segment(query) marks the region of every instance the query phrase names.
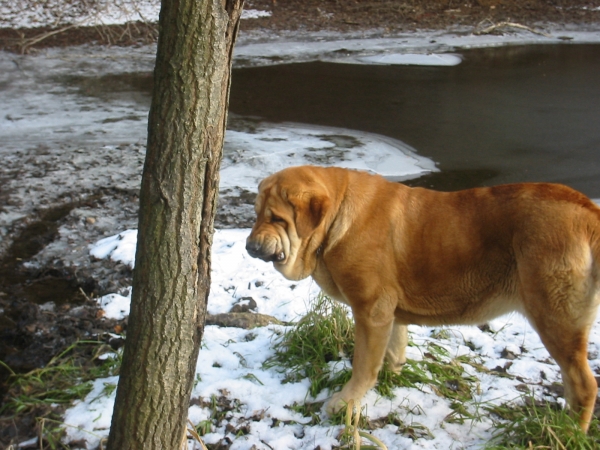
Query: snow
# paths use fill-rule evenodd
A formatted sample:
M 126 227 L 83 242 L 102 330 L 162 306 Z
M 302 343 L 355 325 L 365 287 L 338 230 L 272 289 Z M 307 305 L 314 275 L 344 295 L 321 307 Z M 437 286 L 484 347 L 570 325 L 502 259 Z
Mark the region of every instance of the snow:
M 274 353 L 274 333 L 285 327 L 273 325 L 251 330 L 210 326 L 206 327 L 196 371 L 197 381 L 191 397 L 209 400 L 212 395 L 223 396 L 239 405 L 229 418 L 204 437 L 205 443 L 215 443 L 226 436 L 234 442 L 231 448 L 242 449 L 258 448 L 297 449 L 329 449 L 338 444 L 336 437 L 342 427 L 321 425 L 315 426 L 303 425 L 308 419 L 288 408 L 293 404 L 326 400 L 330 394 L 322 391 L 315 399 L 308 397 L 309 380 L 283 384 L 284 373 L 262 367 L 263 362 Z M 505 368 L 514 379 L 476 371 L 470 365 L 464 365 L 466 372 L 479 379 L 479 395 L 465 406 L 472 412 L 482 405 L 499 404 L 520 400 L 522 393 L 517 387 L 526 382 L 539 398 L 546 398 L 542 386 L 561 381 L 559 369 L 549 356 L 537 335 L 522 316 L 515 313 L 490 321 L 488 332 L 472 326 L 458 326 L 445 329 L 448 338 L 434 339 L 441 328 L 410 326 L 411 339 L 416 345 L 408 348 L 408 359 L 422 360 L 428 341 L 444 346 L 452 357 L 464 355 L 481 360 L 488 369 Z M 257 301 L 257 313 L 269 314 L 283 321 L 293 321 L 305 314 L 319 291 L 318 286 L 310 279 L 294 282 L 286 280 L 267 263 L 249 257 L 244 248 L 249 229 L 216 230 L 213 246 L 212 283 L 207 311 L 212 314 L 226 312 L 243 297 L 251 297 Z M 491 438 L 494 430 L 490 418 L 484 415 L 477 421 L 466 420 L 463 424 L 446 422 L 447 416 L 453 412 L 450 401 L 424 388 L 396 388 L 392 399 L 380 397 L 374 390 L 369 391 L 363 400 L 369 419 L 377 419 L 395 411 L 404 423 L 423 426 L 434 436 L 413 440 L 398 433 L 397 426 L 389 425 L 372 432 L 390 448 L 424 449 L 479 448 Z M 93 447 L 100 437 L 107 436 L 115 393 L 101 394 L 107 384 L 116 384 L 116 377 L 96 381 L 93 391 L 65 413 L 68 440 L 85 439 Z M 116 236 L 102 240 L 91 247 L 90 252 L 125 263 L 133 260 L 135 230 L 128 230 Z M 126 310 L 130 298 L 112 294 L 98 299 L 107 316 L 113 317 L 112 310 Z M 590 364 L 594 370 L 599 370 L 600 326 L 595 326 L 590 337 Z M 189 419 L 196 424 L 211 417 L 211 407 L 195 405 L 189 409 Z M 226 430 L 227 423 L 238 425 L 248 422 L 251 433 L 237 437 Z M 516 359 L 507 359 L 501 356 L 508 351 L 516 355 Z
M 392 53 L 383 55 L 369 56 L 358 58 L 359 61 L 369 64 L 411 65 L 436 66 L 454 66 L 459 64 L 462 62 L 462 58 L 458 55 L 448 54 L 416 54 L 408 53 L 404 54 Z
M 127 230 L 114 236 L 99 240 L 90 252 L 90 255 L 98 259 L 103 259 L 109 256 L 114 261 L 122 262 L 132 268 L 134 267 L 135 253 L 135 248 L 137 241 L 137 230 Z
M 252 9 L 244 9 L 241 18 L 244 19 L 252 19 L 271 16 L 271 12 L 267 11 Z
M 273 173 L 289 166 L 311 163 L 322 165 L 330 165 L 373 172 L 391 178 L 401 179 L 415 177 L 423 173 L 437 171 L 434 163 L 429 159 L 419 156 L 413 148 L 398 140 L 379 135 L 339 128 L 311 126 L 290 123 L 278 124 L 263 124 L 256 127 L 252 133 L 228 130 L 226 136 L 226 155 L 222 164 L 220 188 L 245 188 L 253 191 L 260 180 Z M 343 148 L 343 155 L 338 151 Z
M 112 293 L 99 298 L 98 302 L 104 313 L 104 317 L 119 320 L 123 319 L 129 315 L 131 297 L 113 293 Z
M 160 0 L 100 0 L 90 4 L 81 5 L 76 2 L 69 2 L 62 0 L 50 0 L 42 2 L 35 2 L 22 0 L 0 2 L 0 27 L 21 28 L 27 28 L 43 26 L 50 24 L 54 26 L 62 27 L 70 25 L 85 26 L 120 24 L 138 21 L 157 22 L 160 10 Z M 271 12 L 251 9 L 243 9 L 242 19 L 253 19 L 270 16 Z
M 287 407 L 295 403 L 326 400 L 330 393 L 322 392 L 314 399 L 307 396 L 309 381 L 282 384 L 283 375 L 273 369 L 265 369 L 262 364 L 273 352 L 273 334 L 284 327 L 273 325 L 248 331 L 207 325 L 196 370 L 197 380 L 192 397 L 207 399 L 214 394 L 240 403 L 231 416 L 203 439 L 214 444 L 227 435 L 233 442 L 231 449 L 329 449 L 337 444 L 338 426 L 302 424 L 308 420 Z M 110 99 L 111 111 L 82 109 L 80 96 L 68 90 L 47 92 L 43 79 L 26 71 L 33 60 L 46 62 L 48 75 L 77 74 L 77 65 L 95 65 L 99 73 L 135 72 L 152 68 L 154 48 L 124 49 L 101 49 L 82 47 L 78 56 L 71 50 L 45 50 L 38 56 L 0 55 L 0 81 L 12 83 L 12 96 L 3 92 L 2 103 L 7 114 L 0 123 L 0 140 L 4 149 L 22 145 L 24 140 L 48 139 L 64 130 L 78 130 L 82 142 L 103 142 L 107 153 L 121 142 L 144 142 L 146 106 L 120 99 Z M 419 156 L 416 151 L 403 143 L 382 136 L 299 124 L 259 124 L 255 132 L 228 130 L 220 187 L 255 189 L 257 181 L 269 173 L 289 165 L 311 162 L 362 169 L 401 179 L 436 170 L 434 162 Z M 421 64 L 452 65 L 462 62 L 451 52 L 457 49 L 500 45 L 563 42 L 566 35 L 573 42 L 600 42 L 600 31 L 568 29 L 554 30 L 551 38 L 517 31 L 499 36 L 476 36 L 463 32 L 423 32 L 369 39 L 325 33 L 306 35 L 279 36 L 276 40 L 257 34 L 241 35 L 235 53 L 236 66 L 317 60 L 361 64 Z M 487 369 L 505 368 L 515 379 L 478 372 L 466 364 L 465 370 L 479 379 L 479 395 L 465 407 L 474 412 L 480 405 L 518 401 L 522 394 L 517 387 L 525 381 L 539 397 L 544 397 L 543 386 L 560 380 L 559 370 L 526 320 L 516 313 L 490 321 L 488 332 L 475 327 L 454 327 L 447 329 L 448 339 L 433 339 L 440 328 L 410 326 L 411 339 L 417 346 L 408 348 L 408 358 L 419 360 L 429 341 L 443 345 L 452 356 L 466 355 L 481 359 Z M 309 279 L 294 283 L 284 279 L 270 264 L 248 257 L 243 245 L 249 230 L 217 230 L 213 243 L 212 284 L 208 307 L 210 314 L 224 313 L 246 296 L 257 301 L 257 312 L 274 316 L 283 321 L 293 321 L 304 315 L 320 289 Z M 392 399 L 380 397 L 371 389 L 362 401 L 371 420 L 396 412 L 405 423 L 426 427 L 432 436 L 413 440 L 398 433 L 398 427 L 390 425 L 372 432 L 391 448 L 424 449 L 480 448 L 493 434 L 491 418 L 484 416 L 478 421 L 451 424 L 444 420 L 452 412 L 450 401 L 425 388 L 396 388 Z M 58 18 L 49 6 L 63 1 L 53 0 L 32 5 L 23 1 L 0 2 L 0 27 L 34 27 L 44 25 L 94 25 L 158 19 L 159 0 L 94 1 L 95 8 L 80 8 L 76 1 Z M 68 441 L 83 439 L 93 448 L 108 434 L 118 377 L 97 379 L 90 394 L 67 410 L 64 417 Z M 134 267 L 137 230 L 125 230 L 91 245 L 90 254 L 96 258 L 108 258 Z M 113 293 L 98 299 L 106 317 L 121 318 L 128 316 L 130 296 Z M 92 184 L 99 174 L 120 180 L 126 186 L 136 186 L 139 180 L 130 178 L 117 164 L 90 168 L 85 181 Z M 600 370 L 600 326 L 593 327 L 590 337 L 590 363 L 595 372 Z M 189 408 L 189 418 L 195 425 L 212 416 L 208 406 L 194 405 Z M 344 147 L 335 141 L 341 136 L 353 142 L 341 158 L 332 158 L 329 149 Z M 249 425 L 250 433 L 237 437 L 227 430 L 227 423 Z M 10 207 L 0 215 L 0 222 L 14 222 L 24 214 Z M 248 9 L 243 14 L 244 20 L 268 16 L 270 12 Z M 115 115 L 135 120 L 109 121 Z M 514 354 L 516 359 L 505 359 L 506 353 Z

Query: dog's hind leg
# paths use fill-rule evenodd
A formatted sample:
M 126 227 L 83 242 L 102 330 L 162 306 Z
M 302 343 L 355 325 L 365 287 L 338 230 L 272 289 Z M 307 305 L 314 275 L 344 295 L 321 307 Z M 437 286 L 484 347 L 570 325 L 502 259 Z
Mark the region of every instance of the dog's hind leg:
M 406 363 L 406 349 L 408 342 L 408 333 L 407 326 L 394 321 L 391 335 L 387 346 L 385 358 L 388 364 L 389 369 L 397 373 L 398 373 L 402 370 L 402 366 Z
M 565 398 L 572 412 L 578 416 L 580 425 L 583 431 L 587 431 L 593 412 L 598 390 L 597 383 L 587 360 L 588 334 L 594 323 L 598 306 L 598 300 L 594 278 L 590 270 L 582 267 L 578 271 L 576 267 L 556 269 L 552 271 L 535 269 L 520 271 L 524 300 L 524 312 L 533 326 L 537 331 L 544 345 L 560 367 L 565 389 Z
M 593 412 L 598 390 L 596 381 L 587 359 L 587 350 L 589 326 L 577 330 L 570 327 L 548 328 L 537 323 L 541 339 L 549 352 L 556 361 L 560 367 L 565 391 L 565 398 L 572 412 L 578 416 L 580 425 L 583 431 L 587 431 Z

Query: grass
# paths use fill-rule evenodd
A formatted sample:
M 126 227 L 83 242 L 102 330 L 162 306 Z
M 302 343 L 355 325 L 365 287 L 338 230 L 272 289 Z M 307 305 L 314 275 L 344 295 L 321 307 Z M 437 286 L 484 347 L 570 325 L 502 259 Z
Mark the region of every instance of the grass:
M 286 374 L 285 382 L 295 382 L 307 377 L 310 381 L 309 396 L 314 398 L 325 389 L 331 392 L 337 391 L 350 379 L 351 371 L 349 362 L 354 350 L 354 324 L 347 308 L 321 293 L 315 300 L 309 312 L 295 326 L 276 336 L 274 342 L 275 354 L 264 363 L 265 368 L 273 368 Z M 453 400 L 456 405 L 453 420 L 462 421 L 473 417 L 461 403 L 473 399 L 473 392 L 478 386 L 478 379 L 468 374 L 462 364 L 471 364 L 467 357 L 452 358 L 444 347 L 434 342 L 429 342 L 426 346 L 423 359 L 419 361 L 408 360 L 401 373 L 396 373 L 388 369 L 386 363 L 379 374 L 378 381 L 375 389 L 383 397 L 392 398 L 396 387 L 406 387 L 422 389 L 427 386 L 439 395 Z M 310 402 L 303 405 L 296 405 L 292 408 L 310 419 L 310 423 L 318 423 L 318 413 Z M 342 424 L 345 420 L 343 415 L 330 418 L 331 423 Z
M 496 430 L 493 439 L 486 445 L 486 450 L 521 449 L 593 450 L 600 448 L 600 424 L 597 418 L 593 419 L 587 435 L 582 432 L 576 420 L 564 409 L 554 403 L 542 403 L 537 401 L 530 396 L 524 396 L 522 405 L 506 404 L 498 406 L 489 406 L 485 408 L 493 419 Z
M 478 365 L 466 356 L 452 358 L 444 347 L 434 342 L 429 341 L 426 345 L 423 359 L 419 361 L 408 360 L 400 374 L 394 374 L 395 386 L 418 388 L 428 386 L 440 396 L 461 402 L 465 402 L 473 398 L 473 391 L 477 390 L 478 382 L 477 378 L 467 373 L 463 364 Z
M 118 358 L 108 358 L 102 361 L 98 359 L 99 354 L 106 353 L 110 347 L 98 341 L 77 341 L 51 360 L 45 367 L 36 369 L 24 374 L 12 373 L 9 378 L 7 400 L 0 410 L 0 415 L 25 413 L 44 405 L 63 404 L 69 404 L 75 400 L 84 398 L 92 389 L 92 380 L 113 375 L 121 363 Z M 90 360 L 95 362 L 90 365 Z
M 285 382 L 295 382 L 308 377 L 310 381 L 309 395 L 315 397 L 324 389 L 333 390 L 342 386 L 350 379 L 351 371 L 347 368 L 332 370 L 336 362 L 348 360 L 353 353 L 354 347 L 354 324 L 346 308 L 321 293 L 316 299 L 309 312 L 293 327 L 284 333 L 277 336 L 274 342 L 275 354 L 264 362 L 264 367 L 268 369 L 273 368 L 284 371 L 286 375 Z
M 468 356 L 452 357 L 441 343 L 451 335 L 443 330 L 438 330 L 435 339 L 422 346 L 423 358 L 419 360 L 408 360 L 400 374 L 389 371 L 385 365 L 380 372 L 376 389 L 380 395 L 392 398 L 397 387 L 428 389 L 449 401 L 452 412 L 443 420 L 448 423 L 462 423 L 481 420 L 485 417 L 491 417 L 496 431 L 492 440 L 486 445 L 486 450 L 513 449 L 538 449 L 577 450 L 600 449 L 600 425 L 597 419 L 593 421 L 588 435 L 583 434 L 576 423 L 566 411 L 554 404 L 537 404 L 527 395 L 521 405 L 505 404 L 500 406 L 478 403 L 475 394 L 479 392 L 479 380 L 465 369 L 467 365 L 479 372 L 489 372 L 478 359 Z M 341 388 L 350 378 L 351 371 L 349 363 L 354 347 L 354 324 L 346 307 L 321 294 L 315 301 L 307 315 L 294 326 L 283 332 L 279 332 L 274 339 L 275 354 L 265 362 L 264 366 L 286 373 L 285 381 L 294 382 L 306 378 L 310 381 L 309 396 L 315 399 L 324 389 L 333 392 Z M 354 448 L 356 437 L 355 430 L 381 428 L 387 425 L 395 425 L 400 433 L 414 440 L 434 438 L 428 428 L 416 422 L 405 423 L 401 417 L 401 411 L 393 411 L 385 417 L 370 420 L 364 406 L 360 411 L 354 428 L 348 426 L 348 411 L 342 411 L 327 419 L 327 423 L 345 426 L 339 436 L 341 448 Z M 305 402 L 289 408 L 308 418 L 304 425 L 322 424 L 322 402 Z
M 531 394 L 525 394 L 524 401 L 501 405 L 481 404 L 476 401 L 480 383 L 468 366 L 479 372 L 489 372 L 478 360 L 469 356 L 453 357 L 442 343 L 452 335 L 442 328 L 421 346 L 423 357 L 419 360 L 408 360 L 400 374 L 392 372 L 385 365 L 380 372 L 376 389 L 380 396 L 392 398 L 401 387 L 430 391 L 447 400 L 452 411 L 443 421 L 447 423 L 466 423 L 491 418 L 495 429 L 494 438 L 484 447 L 488 450 L 511 449 L 572 449 L 577 450 L 600 449 L 600 422 L 593 420 L 588 436 L 581 433 L 576 422 L 561 408 L 555 404 L 535 402 Z M 38 435 L 42 437 L 43 448 L 66 448 L 61 442 L 64 426 L 61 422 L 62 409 L 75 400 L 84 398 L 92 389 L 92 380 L 117 374 L 120 363 L 118 355 L 101 361 L 97 356 L 113 350 L 99 341 L 79 341 L 54 358 L 46 367 L 23 374 L 12 374 L 8 381 L 9 392 L 0 411 L 0 419 L 27 415 L 37 420 Z M 314 302 L 309 312 L 296 325 L 276 334 L 273 340 L 274 355 L 263 363 L 265 367 L 285 373 L 285 382 L 295 382 L 308 377 L 310 385 L 307 397 L 317 398 L 324 390 L 330 393 L 340 389 L 349 379 L 351 374 L 350 362 L 354 348 L 354 324 L 347 308 L 321 294 Z M 292 405 L 290 409 L 303 415 L 302 425 L 308 426 L 329 424 L 340 426 L 339 448 L 383 448 L 362 430 L 372 430 L 391 425 L 397 427 L 397 432 L 415 441 L 433 439 L 433 434 L 426 426 L 414 421 L 414 417 L 428 414 L 417 405 L 410 408 L 408 401 L 384 417 L 370 419 L 366 407 L 356 406 L 326 419 L 322 412 L 323 402 L 305 402 Z M 206 399 L 197 399 L 200 405 L 210 409 L 211 417 L 195 425 L 193 430 L 198 436 L 202 436 L 229 422 L 233 413 L 240 410 L 241 405 L 224 394 Z M 236 435 L 248 433 L 248 423 L 263 420 L 252 416 L 231 429 Z M 104 394 L 109 395 L 115 385 L 107 385 Z M 261 383 L 256 377 L 253 382 Z
M 81 341 L 76 342 L 55 357 L 44 367 L 21 374 L 13 372 L 6 364 L 0 361 L 1 365 L 11 373 L 6 383 L 7 392 L 0 410 L 1 421 L 30 417 L 35 420 L 38 435 L 43 443 L 39 448 L 64 448 L 60 441 L 64 431 L 64 427 L 60 420 L 63 408 L 70 405 L 73 401 L 83 399 L 92 390 L 93 380 L 114 375 L 118 372 L 121 357 L 102 341 Z M 113 356 L 102 360 L 99 356 L 107 353 Z M 114 388 L 111 386 L 106 386 L 107 391 Z

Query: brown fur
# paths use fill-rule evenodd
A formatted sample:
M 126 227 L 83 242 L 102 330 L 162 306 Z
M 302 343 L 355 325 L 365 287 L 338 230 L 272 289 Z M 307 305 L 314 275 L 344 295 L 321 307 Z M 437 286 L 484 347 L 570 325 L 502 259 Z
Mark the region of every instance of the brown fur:
M 568 405 L 579 415 L 581 427 L 587 431 L 597 395 L 597 384 L 587 361 L 588 333 L 594 322 L 598 305 L 598 263 L 600 256 L 600 210 L 584 195 L 565 186 L 553 184 L 517 184 L 444 193 L 389 182 L 379 176 L 344 169 L 303 166 L 283 170 L 261 181 L 256 204 L 257 220 L 247 241 L 247 249 L 251 255 L 273 262 L 276 269 L 289 279 L 298 280 L 311 276 L 327 294 L 351 306 L 356 325 L 356 340 L 352 379 L 328 402 L 328 411 L 336 411 L 351 399 L 359 400 L 375 383 L 385 356 L 398 371 L 405 361 L 406 325 L 479 324 L 510 311 L 518 311 L 527 317 L 561 368 Z

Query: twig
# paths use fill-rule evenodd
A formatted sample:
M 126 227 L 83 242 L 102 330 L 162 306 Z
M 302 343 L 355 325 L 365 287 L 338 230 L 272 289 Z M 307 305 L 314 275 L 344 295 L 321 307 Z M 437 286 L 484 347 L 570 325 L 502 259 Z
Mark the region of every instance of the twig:
M 39 442 L 39 446 L 40 450 L 43 450 L 44 446 L 43 445 L 43 437 L 45 421 L 45 418 L 42 418 L 40 421 L 39 437 L 38 438 Z
M 80 293 L 84 296 L 86 300 L 90 301 L 91 300 L 90 298 L 80 286 L 79 289 Z
M 26 53 L 27 49 L 32 46 L 51 36 L 58 34 L 70 29 L 79 26 L 77 25 L 68 25 L 68 26 L 39 35 L 33 38 L 24 40 L 25 41 L 19 44 L 20 50 L 22 54 Z
M 352 399 L 348 402 L 347 407 L 345 421 L 346 428 L 345 432 L 353 436 L 355 446 L 355 450 L 361 450 L 361 437 L 371 441 L 381 450 L 388 450 L 386 445 L 381 440 L 370 434 L 359 430 L 359 423 L 361 412 L 360 402 L 356 402 Z M 363 448 L 367 449 L 376 448 L 369 446 Z M 357 412 L 354 412 L 355 408 Z
M 550 434 L 556 441 L 556 442 L 558 445 L 562 450 L 566 450 L 566 448 L 560 440 L 559 438 L 554 431 L 550 426 L 547 426 L 547 430 Z
M 188 418 L 188 420 L 190 427 L 189 429 L 188 427 L 188 431 L 197 442 L 199 442 L 203 450 L 208 450 L 201 438 L 195 429 L 193 424 Z
M 269 449 L 273 450 L 275 449 L 263 440 L 261 440 L 261 444 L 262 443 L 268 447 Z
M 538 35 L 541 35 L 545 37 L 551 37 L 551 35 L 547 33 L 533 29 L 527 26 L 518 23 L 512 22 L 505 21 L 493 24 L 483 29 L 474 31 L 473 34 L 478 35 L 489 34 L 501 28 L 513 28 L 522 29 Z M 477 26 L 481 25 L 481 23 Z

